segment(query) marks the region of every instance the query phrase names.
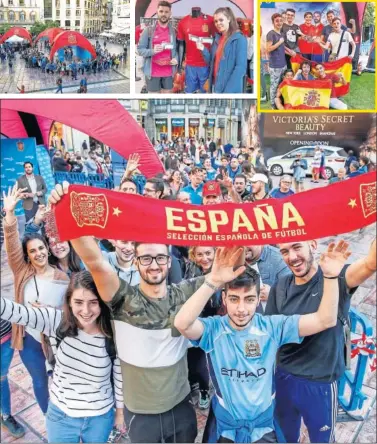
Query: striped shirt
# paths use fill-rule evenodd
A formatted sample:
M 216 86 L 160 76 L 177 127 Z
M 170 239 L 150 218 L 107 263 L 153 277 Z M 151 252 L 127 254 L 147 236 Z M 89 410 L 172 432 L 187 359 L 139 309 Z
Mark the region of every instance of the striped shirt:
M 109 411 L 114 405 L 114 396 L 110 377 L 113 370 L 116 406 L 123 409 L 122 376 L 119 361 L 116 357 L 112 370 L 111 361 L 106 350 L 104 334 L 89 335 L 79 328 L 77 337 L 64 337 L 57 350 L 56 331 L 62 319 L 62 311 L 51 307 L 27 307 L 1 297 L 0 318 L 20 325 L 29 326 L 49 336 L 56 363 L 54 370 L 52 383 L 50 389 L 51 402 L 70 417 L 90 417 L 102 415 Z
M 11 323 L 6 321 L 2 319 L 0 319 L 0 338 L 1 340 L 7 336 L 11 335 L 12 329 Z

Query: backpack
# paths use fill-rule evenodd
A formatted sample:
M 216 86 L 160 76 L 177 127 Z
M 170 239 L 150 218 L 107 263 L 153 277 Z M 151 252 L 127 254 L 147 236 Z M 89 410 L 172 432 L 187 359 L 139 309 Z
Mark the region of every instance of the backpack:
M 41 338 L 42 348 L 45 355 L 46 359 L 49 364 L 51 368 L 48 372 L 51 376 L 56 364 L 56 360 L 51 344 L 50 339 L 47 335 L 41 334 Z M 116 358 L 116 351 L 115 344 L 113 338 L 105 337 L 105 345 L 106 351 L 111 361 L 111 366 L 110 379 L 113 390 L 115 397 L 113 371 L 114 362 Z M 61 343 L 65 336 L 59 335 L 60 325 L 56 332 L 56 349 L 57 351 Z

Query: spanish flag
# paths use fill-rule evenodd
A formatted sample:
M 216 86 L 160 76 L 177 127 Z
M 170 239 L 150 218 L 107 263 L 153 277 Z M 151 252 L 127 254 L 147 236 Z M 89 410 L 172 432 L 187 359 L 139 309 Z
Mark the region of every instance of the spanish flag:
M 332 80 L 313 80 L 309 81 L 291 80 L 284 80 L 279 86 L 284 102 L 284 109 L 303 109 L 307 110 L 312 109 L 314 110 L 329 109 L 332 86 Z
M 340 59 L 332 62 L 325 62 L 321 63 L 324 67 L 327 75 L 328 74 L 342 73 L 347 83 L 344 85 L 340 83 L 336 83 L 334 86 L 334 92 L 336 97 L 340 97 L 348 94 L 350 88 L 350 84 L 352 73 L 352 59 L 348 57 L 344 57 Z M 295 74 L 300 67 L 301 63 L 305 61 L 310 63 L 312 68 L 311 72 L 312 72 L 314 76 L 318 77 L 318 74 L 314 67 L 319 63 L 317 62 L 313 62 L 304 58 L 299 54 L 295 54 L 297 55 L 291 58 L 292 68 Z

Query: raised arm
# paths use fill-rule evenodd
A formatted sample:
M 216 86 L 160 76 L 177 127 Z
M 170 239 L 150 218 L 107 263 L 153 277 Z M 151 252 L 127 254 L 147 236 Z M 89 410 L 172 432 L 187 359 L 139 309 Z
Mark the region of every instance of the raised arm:
M 360 285 L 369 278 L 376 272 L 377 268 L 376 261 L 377 253 L 376 238 L 372 243 L 368 254 L 366 258 L 359 259 L 348 267 L 345 274 L 346 283 L 348 288 L 354 288 Z
M 189 339 L 198 340 L 203 334 L 204 328 L 202 323 L 198 318 L 210 298 L 217 290 L 222 288 L 226 283 L 231 281 L 237 277 L 245 271 L 245 266 L 241 266 L 234 271 L 234 268 L 242 255 L 243 248 L 232 247 L 234 248 L 217 248 L 215 255 L 215 259 L 210 273 L 206 278 L 203 285 L 190 297 L 180 310 L 175 318 L 174 324 L 181 334 Z
M 56 330 L 60 323 L 62 316 L 62 311 L 51 307 L 35 307 L 22 305 L 1 297 L 0 306 L 0 315 L 1 319 L 14 323 L 18 325 L 28 326 L 41 332 L 50 337 L 55 335 Z
M 330 243 L 326 252 L 322 254 L 319 263 L 324 276 L 324 285 L 323 294 L 320 305 L 317 312 L 301 316 L 299 320 L 299 335 L 302 337 L 312 335 L 335 326 L 337 323 L 339 300 L 339 288 L 338 277 L 346 262 L 351 253 L 348 249 L 349 244 L 343 240 L 335 244 L 335 242 Z
M 105 302 L 110 302 L 113 297 L 119 288 L 120 284 L 119 278 L 108 261 L 104 258 L 98 245 L 93 236 L 85 236 L 71 240 L 72 245 L 74 249 L 84 263 L 88 270 L 92 275 L 100 296 Z M 69 182 L 63 182 L 63 187 L 60 183 L 56 185 L 49 198 L 49 204 L 58 204 L 64 194 L 67 194 L 69 190 Z

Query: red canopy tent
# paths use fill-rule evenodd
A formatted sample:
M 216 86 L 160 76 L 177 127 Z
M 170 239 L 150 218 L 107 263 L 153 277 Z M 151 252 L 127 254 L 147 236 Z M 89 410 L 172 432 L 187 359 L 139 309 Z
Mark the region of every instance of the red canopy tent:
M 0 44 L 4 43 L 7 40 L 14 35 L 16 35 L 23 38 L 27 40 L 31 43 L 32 42 L 32 38 L 30 33 L 29 32 L 26 28 L 18 27 L 13 27 L 7 31 L 0 39 Z
M 50 59 L 52 60 L 54 55 L 56 51 L 62 48 L 69 46 L 77 46 L 88 51 L 92 56 L 94 58 L 96 58 L 96 53 L 91 43 L 82 35 L 78 32 L 72 31 L 63 31 L 55 37 L 50 53 Z
M 64 30 L 60 28 L 50 28 L 41 32 L 36 38 L 34 42 L 35 45 L 40 38 L 46 38 L 48 39 L 50 44 L 52 44 L 57 35 L 58 35 L 63 32 L 64 32 Z
M 35 116 L 43 139 L 44 145 L 48 147 L 50 130 L 54 121 L 59 122 L 82 132 L 109 146 L 115 151 L 126 159 L 133 153 L 139 153 L 141 157 L 140 170 L 146 177 L 151 177 L 164 171 L 163 167 L 156 152 L 144 131 L 134 119 L 117 100 L 108 100 L 95 99 L 91 100 L 67 99 L 53 99 L 49 100 L 39 99 L 29 100 L 25 99 L 9 100 L 2 99 L 1 104 L 1 133 L 7 137 L 15 138 L 31 136 L 28 132 L 19 113 L 28 113 Z

